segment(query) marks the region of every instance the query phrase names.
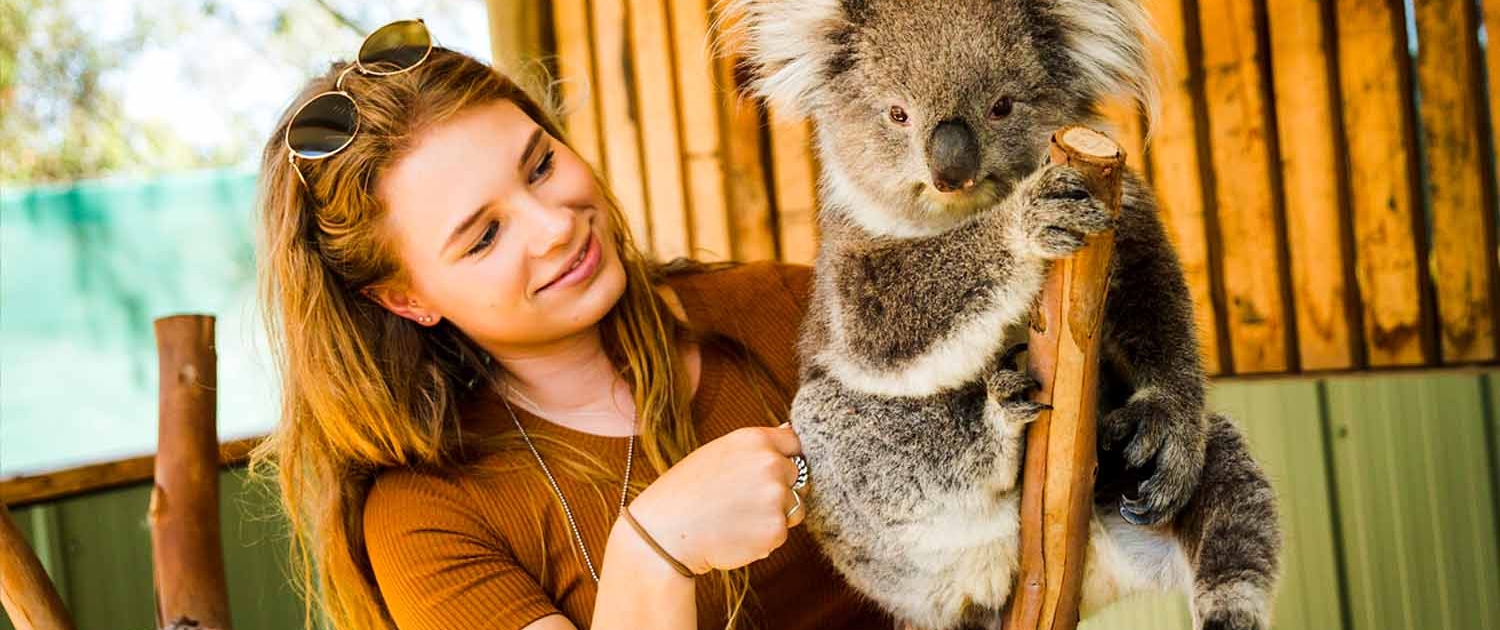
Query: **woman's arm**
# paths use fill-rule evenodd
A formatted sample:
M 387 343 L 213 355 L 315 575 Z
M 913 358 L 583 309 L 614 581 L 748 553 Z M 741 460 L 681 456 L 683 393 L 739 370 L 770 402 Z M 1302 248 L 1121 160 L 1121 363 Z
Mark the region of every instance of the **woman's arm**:
M 402 630 L 520 627 L 530 630 L 568 630 L 575 629 L 506 547 L 491 540 L 459 482 L 412 473 L 392 472 L 379 477 L 366 503 L 364 530 L 370 562 L 391 615 Z M 795 432 L 784 427 L 744 427 L 702 445 L 643 490 L 628 507 L 632 515 L 659 545 L 696 575 L 744 566 L 767 556 L 786 541 L 788 529 L 802 523 L 802 510 L 787 515 L 798 502 L 790 489 L 798 470 L 788 457 L 801 451 Z M 678 573 L 626 523 L 616 522 L 606 543 L 591 628 L 595 630 L 640 629 L 676 630 L 697 628 L 695 581 Z
M 630 513 L 664 550 L 698 576 L 715 569 L 734 569 L 766 557 L 785 542 L 788 529 L 802 523 L 802 510 L 787 515 L 799 502 L 790 489 L 798 470 L 788 457 L 800 453 L 800 443 L 788 425 L 776 428 L 755 427 L 738 429 L 695 450 L 646 488 L 629 506 Z M 607 543 L 591 628 L 598 630 L 650 628 L 661 630 L 693 630 L 697 623 L 695 581 L 679 573 L 631 527 L 617 519 Z
M 662 559 L 624 522 L 617 520 L 607 541 L 592 627 L 599 630 L 611 628 L 658 628 L 662 630 L 695 629 L 697 621 L 695 581 L 681 575 Z

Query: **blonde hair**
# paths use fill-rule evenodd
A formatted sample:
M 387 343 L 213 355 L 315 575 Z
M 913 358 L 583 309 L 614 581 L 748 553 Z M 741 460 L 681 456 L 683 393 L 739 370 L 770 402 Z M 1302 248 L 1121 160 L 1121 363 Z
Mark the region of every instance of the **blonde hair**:
M 402 74 L 377 77 L 348 72 L 343 85 L 358 103 L 359 131 L 349 147 L 325 160 L 297 160 L 307 187 L 289 165 L 282 135 L 296 106 L 332 87 L 348 63 L 338 63 L 306 85 L 279 122 L 263 153 L 258 223 L 259 292 L 282 395 L 279 423 L 251 456 L 251 469 L 261 480 L 274 480 L 288 524 L 295 585 L 304 597 L 306 623 L 311 628 L 316 609 L 335 630 L 395 630 L 374 580 L 361 529 L 364 502 L 377 472 L 394 466 L 453 471 L 472 464 L 482 453 L 515 446 L 513 434 L 459 445 L 459 403 L 472 383 L 497 376 L 482 349 L 447 322 L 428 329 L 393 314 L 360 292 L 403 277 L 401 268 L 380 228 L 385 207 L 375 193 L 378 178 L 413 147 L 422 131 L 470 107 L 506 99 L 514 103 L 556 139 L 565 138 L 552 115 L 513 80 L 473 58 L 438 47 L 423 63 Z M 642 425 L 638 447 L 651 466 L 662 472 L 699 445 L 690 414 L 691 388 L 676 343 L 697 334 L 674 318 L 652 285 L 666 272 L 643 255 L 623 226 L 614 236 L 628 277 L 624 294 L 598 325 L 607 351 L 631 387 Z M 564 473 L 593 478 L 618 478 L 593 456 L 567 443 L 542 439 L 550 463 Z M 733 628 L 749 590 L 743 570 L 720 575 Z M 612 197 L 608 211 L 616 226 L 628 225 Z

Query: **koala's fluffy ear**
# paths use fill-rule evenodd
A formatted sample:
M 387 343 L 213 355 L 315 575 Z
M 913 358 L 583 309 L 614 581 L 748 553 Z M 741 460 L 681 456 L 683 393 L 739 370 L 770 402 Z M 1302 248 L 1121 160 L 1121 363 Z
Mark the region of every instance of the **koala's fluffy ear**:
M 1160 39 L 1139 0 L 1039 0 L 1063 23 L 1069 53 L 1081 71 L 1083 81 L 1096 96 L 1121 95 L 1135 99 L 1148 119 L 1148 129 L 1153 127 L 1159 116 L 1158 87 L 1151 63 L 1149 45 L 1158 43 Z
M 832 65 L 846 54 L 843 44 L 851 27 L 846 16 L 843 0 L 719 0 L 718 7 L 720 39 L 718 49 L 740 53 L 751 77 L 750 90 L 784 113 L 797 117 L 807 116 Z

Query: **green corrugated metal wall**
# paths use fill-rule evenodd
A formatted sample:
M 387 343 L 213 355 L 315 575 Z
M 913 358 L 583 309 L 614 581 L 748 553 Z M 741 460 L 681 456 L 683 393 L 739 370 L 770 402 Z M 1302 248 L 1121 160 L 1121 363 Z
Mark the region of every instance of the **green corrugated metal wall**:
M 1286 548 L 1274 626 L 1282 630 L 1470 630 L 1500 628 L 1500 531 L 1496 521 L 1500 447 L 1495 399 L 1500 392 L 1500 373 L 1352 377 L 1335 379 L 1224 383 L 1213 388 L 1212 405 L 1236 418 L 1248 434 L 1252 447 L 1271 475 L 1281 501 Z M 1114 607 L 1083 624 L 1084 629 L 1190 629 L 1185 596 L 1146 596 Z
M 149 532 L 146 516 L 150 486 L 138 485 L 17 509 L 14 514 L 18 524 L 28 536 L 76 620 L 79 630 L 149 630 L 155 627 Z M 238 630 L 286 630 L 302 626 L 302 611 L 287 576 L 284 526 L 274 515 L 274 501 L 256 486 L 247 485 L 243 467 L 221 473 L 221 513 L 232 616 Z M 0 619 L 0 629 L 14 630 L 8 619 Z
M 1219 383 L 1212 392 L 1213 406 L 1237 418 L 1272 477 L 1282 501 L 1287 548 L 1274 625 L 1281 630 L 1407 630 L 1500 628 L 1500 532 L 1496 522 L 1500 434 L 1494 402 L 1500 394 L 1500 373 L 1349 377 L 1340 379 Z M 132 487 L 17 510 L 17 520 L 28 531 L 84 630 L 146 630 L 153 625 L 148 531 L 144 520 L 148 488 Z M 241 470 L 223 475 L 226 552 L 236 626 L 242 630 L 294 628 L 301 625 L 301 612 L 284 577 L 284 539 L 265 499 L 247 491 Z M 1182 595 L 1150 595 L 1120 603 L 1082 625 L 1087 630 L 1177 630 L 1191 627 Z

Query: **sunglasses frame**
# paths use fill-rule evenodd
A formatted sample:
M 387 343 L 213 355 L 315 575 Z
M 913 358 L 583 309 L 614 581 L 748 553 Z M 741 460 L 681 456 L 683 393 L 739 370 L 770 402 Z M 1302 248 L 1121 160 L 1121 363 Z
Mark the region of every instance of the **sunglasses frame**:
M 390 76 L 400 74 L 411 70 L 422 64 L 430 55 L 435 45 L 430 32 L 421 18 L 392 21 L 374 30 L 362 41 L 359 51 L 361 54 L 375 36 L 394 26 L 414 23 L 421 27 L 426 37 L 426 48 L 420 58 L 408 65 L 392 71 L 382 72 L 366 67 L 358 52 L 354 61 L 340 73 L 335 83 L 334 90 L 325 91 L 315 95 L 303 103 L 290 118 L 283 135 L 284 144 L 288 151 L 288 162 L 293 168 L 304 187 L 311 188 L 296 163 L 297 158 L 308 160 L 322 160 L 337 154 L 352 144 L 360 128 L 360 116 L 357 102 L 342 86 L 343 81 L 352 70 L 368 76 Z M 298 120 L 309 106 L 323 98 L 332 95 L 341 96 L 347 100 L 354 110 L 354 124 L 343 144 L 321 155 L 312 157 L 301 154 L 291 144 L 290 135 Z

